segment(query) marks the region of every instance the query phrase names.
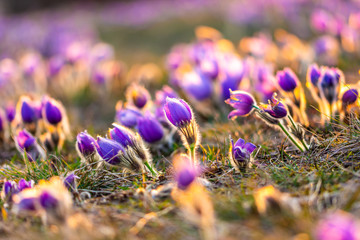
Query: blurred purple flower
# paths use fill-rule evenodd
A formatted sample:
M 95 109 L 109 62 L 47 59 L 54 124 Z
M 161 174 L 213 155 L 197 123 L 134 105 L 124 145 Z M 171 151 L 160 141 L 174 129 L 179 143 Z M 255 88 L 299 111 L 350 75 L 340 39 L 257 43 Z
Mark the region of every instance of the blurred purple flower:
M 117 107 L 116 116 L 116 121 L 127 127 L 132 128 L 136 126 L 139 118 L 142 117 L 142 113 L 137 110 L 131 108 L 127 108 Z
M 170 87 L 166 85 L 164 86 L 163 86 L 161 90 L 157 91 L 156 90 L 155 100 L 157 101 L 155 101 L 158 106 L 163 107 L 163 106 L 166 102 L 167 97 L 172 98 L 178 98 L 178 94 Z
M 299 82 L 296 75 L 295 74 L 290 68 L 286 68 L 282 71 L 278 71 L 276 75 L 277 81 L 282 90 L 286 91 L 287 92 L 293 92 L 298 85 L 298 81 Z
M 324 98 L 331 104 L 337 100 L 339 92 L 339 86 L 341 75 L 341 71 L 335 68 L 324 68 L 318 84 L 320 90 Z
M 79 177 L 73 173 L 69 173 L 71 174 L 68 174 L 64 180 L 64 184 L 69 191 L 76 191 L 77 188 L 76 179 L 79 179 Z
M 349 89 L 343 94 L 342 99 L 342 103 L 346 105 L 349 105 L 355 103 L 358 98 L 359 95 L 358 90 L 354 89 Z
M 316 87 L 317 87 L 318 82 L 321 75 L 321 71 L 317 64 L 313 64 L 309 66 L 308 71 L 308 77 L 313 85 Z
M 6 117 L 8 122 L 10 123 L 15 119 L 16 113 L 16 109 L 14 105 L 12 104 L 8 104 L 5 108 Z
M 182 78 L 180 84 L 181 88 L 191 97 L 199 101 L 202 101 L 206 99 L 211 97 L 212 93 L 212 82 L 210 78 L 206 76 L 202 73 L 198 71 L 190 71 L 192 72 L 185 73 Z
M 56 125 L 62 121 L 62 115 L 58 102 L 52 99 L 48 98 L 49 99 L 45 100 L 44 107 L 44 116 L 47 122 L 53 125 Z
M 36 121 L 37 119 L 37 118 L 33 104 L 30 99 L 24 98 L 24 99 L 21 104 L 20 110 L 22 119 L 24 123 L 32 123 Z
M 25 179 L 21 179 L 18 184 L 18 190 L 19 192 L 23 190 L 28 188 L 32 188 L 34 186 L 34 182 L 33 180 L 27 181 Z

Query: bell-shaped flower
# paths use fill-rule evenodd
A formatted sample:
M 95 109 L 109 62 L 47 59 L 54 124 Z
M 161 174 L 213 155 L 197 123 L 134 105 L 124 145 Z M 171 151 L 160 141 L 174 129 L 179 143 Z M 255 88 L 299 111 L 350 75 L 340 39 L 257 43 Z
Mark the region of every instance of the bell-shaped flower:
M 122 145 L 117 142 L 113 140 L 100 137 L 98 137 L 96 142 L 95 143 L 95 147 L 98 154 L 102 160 L 109 164 L 113 165 L 117 165 L 121 163 L 121 159 L 120 156 L 124 151 L 124 149 Z
M 276 77 L 278 84 L 282 90 L 283 90 L 286 92 L 293 92 L 298 85 L 299 85 L 299 81 L 297 77 L 293 71 L 289 68 L 285 68 L 284 70 L 280 71 L 277 72 Z
M 58 102 L 55 100 L 50 98 L 46 98 L 43 104 L 43 112 L 42 114 L 44 118 L 48 123 L 52 125 L 56 125 L 60 123 L 62 121 L 63 117 L 62 111 L 62 107 L 59 102 Z
M 181 99 L 171 98 L 167 98 L 164 107 L 164 111 L 167 118 L 171 124 L 172 124 L 176 127 L 181 127 L 188 124 L 192 121 L 193 117 L 192 111 L 190 107 L 185 101 Z
M 96 141 L 95 140 L 90 134 L 88 134 L 86 130 L 85 131 L 80 133 L 77 135 L 76 148 L 79 155 L 83 158 L 88 158 L 92 156 L 96 153 L 95 144 Z
M 137 128 L 140 135 L 146 142 L 150 143 L 154 143 L 159 141 L 163 138 L 164 134 L 164 130 L 160 122 L 156 119 L 150 115 L 149 114 L 139 118 L 138 121 Z
M 234 108 L 236 109 L 232 111 L 229 113 L 228 117 L 230 120 L 239 116 L 245 116 L 251 113 L 254 107 L 255 105 L 256 107 L 256 102 L 253 96 L 249 93 L 240 90 L 234 91 L 230 91 L 230 98 L 225 101 L 228 104 Z
M 33 101 L 28 97 L 26 96 L 22 96 L 19 101 L 17 105 L 17 112 L 18 110 L 21 117 L 22 122 L 27 123 L 27 124 L 36 122 L 37 118 L 37 117 Z
M 5 107 L 5 111 L 6 117 L 8 122 L 10 123 L 15 119 L 16 113 L 16 109 L 14 105 L 10 103 Z
M 256 149 L 256 145 L 253 144 L 249 142 L 245 144 L 245 140 L 244 140 L 240 138 L 237 140 L 235 144 L 234 143 L 232 138 L 230 138 L 231 143 L 230 145 L 229 156 L 231 164 L 238 170 L 243 170 L 248 166 L 252 152 Z

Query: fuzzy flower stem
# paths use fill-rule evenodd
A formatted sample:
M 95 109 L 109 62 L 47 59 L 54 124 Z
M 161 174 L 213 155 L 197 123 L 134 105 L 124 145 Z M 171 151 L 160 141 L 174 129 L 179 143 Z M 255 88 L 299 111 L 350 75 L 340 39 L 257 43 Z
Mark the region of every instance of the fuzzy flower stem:
M 298 144 L 298 143 L 288 131 L 282 124 L 279 120 L 278 126 L 281 128 L 281 129 L 286 135 L 294 144 L 301 152 L 304 152 L 303 148 Z
M 288 115 L 288 119 L 289 119 L 291 123 L 295 130 L 296 128 L 297 130 L 297 127 L 291 115 L 289 113 Z M 304 147 L 308 152 L 309 148 L 305 142 L 303 138 L 299 139 Z

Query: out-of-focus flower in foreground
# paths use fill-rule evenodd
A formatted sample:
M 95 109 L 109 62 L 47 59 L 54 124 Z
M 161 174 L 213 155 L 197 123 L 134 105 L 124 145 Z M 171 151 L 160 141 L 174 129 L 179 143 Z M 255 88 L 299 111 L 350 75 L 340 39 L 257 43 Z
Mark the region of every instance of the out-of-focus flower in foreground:
M 360 230 L 359 232 L 360 226 L 359 221 L 349 213 L 347 213 L 339 210 L 334 213 L 328 215 L 317 224 L 316 230 L 315 234 L 316 240 L 330 240 L 328 239 L 335 240 L 360 240 Z

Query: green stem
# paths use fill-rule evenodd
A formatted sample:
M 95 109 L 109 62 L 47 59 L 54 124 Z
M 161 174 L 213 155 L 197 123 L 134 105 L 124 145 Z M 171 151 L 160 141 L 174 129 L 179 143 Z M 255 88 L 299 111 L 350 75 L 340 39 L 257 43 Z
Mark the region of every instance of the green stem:
M 303 148 L 298 144 L 298 143 L 291 135 L 281 123 L 280 121 L 278 124 L 278 125 L 287 136 L 294 144 L 301 152 L 304 152 Z
M 146 166 L 153 176 L 157 176 L 157 172 L 152 168 L 148 162 L 144 162 L 145 166 Z
M 192 162 L 195 166 L 197 162 L 196 157 L 196 148 L 193 143 L 190 147 L 189 145 L 189 156 L 192 161 Z
M 288 115 L 288 118 L 290 121 L 295 130 L 296 130 L 298 126 L 296 125 L 292 117 L 290 116 L 292 115 Z M 303 138 L 299 139 L 304 147 L 308 152 L 309 148 L 305 142 Z

